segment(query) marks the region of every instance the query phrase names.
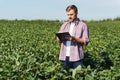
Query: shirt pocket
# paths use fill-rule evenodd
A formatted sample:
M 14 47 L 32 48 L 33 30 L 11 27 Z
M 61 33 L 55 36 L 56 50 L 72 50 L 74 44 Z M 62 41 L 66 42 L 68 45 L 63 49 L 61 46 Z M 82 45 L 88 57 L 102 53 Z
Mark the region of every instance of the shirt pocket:
M 83 32 L 83 30 L 81 26 L 80 25 L 77 29 L 76 27 L 75 36 L 78 37 L 82 38 Z

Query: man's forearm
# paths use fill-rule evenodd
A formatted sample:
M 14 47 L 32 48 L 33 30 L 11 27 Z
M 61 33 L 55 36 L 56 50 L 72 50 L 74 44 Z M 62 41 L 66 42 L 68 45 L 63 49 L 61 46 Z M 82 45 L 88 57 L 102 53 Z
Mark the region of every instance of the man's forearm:
M 71 41 L 76 41 L 77 43 L 84 44 L 84 40 L 81 38 L 72 36 L 71 39 Z

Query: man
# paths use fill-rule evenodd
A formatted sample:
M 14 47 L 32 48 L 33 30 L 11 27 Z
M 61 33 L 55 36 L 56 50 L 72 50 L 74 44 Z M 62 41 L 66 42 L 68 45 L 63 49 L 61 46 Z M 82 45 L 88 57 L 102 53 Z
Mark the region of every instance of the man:
M 78 13 L 77 7 L 75 5 L 71 5 L 66 8 L 66 12 L 68 17 L 68 21 L 63 24 L 60 29 L 58 33 L 67 32 L 69 32 L 71 36 L 66 36 L 67 40 L 63 41 L 60 41 L 60 40 L 58 37 L 57 40 L 60 44 L 61 42 L 61 48 L 59 58 L 60 61 L 61 59 L 63 67 L 67 68 L 71 68 L 74 69 L 79 65 L 83 65 L 84 54 L 83 53 L 83 46 L 87 44 L 88 44 L 89 40 L 89 35 L 87 25 L 83 22 L 77 17 Z

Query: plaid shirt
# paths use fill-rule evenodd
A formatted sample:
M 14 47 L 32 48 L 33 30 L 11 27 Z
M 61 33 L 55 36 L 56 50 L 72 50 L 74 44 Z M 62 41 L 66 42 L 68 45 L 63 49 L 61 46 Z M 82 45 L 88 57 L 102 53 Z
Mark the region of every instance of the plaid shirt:
M 75 23 L 75 25 L 73 29 L 73 34 L 72 35 L 76 37 L 82 38 L 84 41 L 84 45 L 86 45 L 89 41 L 89 34 L 88 30 L 87 25 L 78 19 Z M 83 45 L 82 45 L 79 43 L 75 42 L 71 42 L 70 51 L 70 56 L 69 57 L 70 61 L 76 61 L 80 60 L 84 58 L 83 49 Z M 61 47 L 59 56 L 59 60 L 63 60 L 63 62 L 66 58 L 66 49 L 67 45 L 66 47 L 66 41 L 61 43 Z M 69 32 L 70 26 L 70 22 L 68 21 L 69 22 L 65 22 L 61 27 L 59 31 L 60 32 Z

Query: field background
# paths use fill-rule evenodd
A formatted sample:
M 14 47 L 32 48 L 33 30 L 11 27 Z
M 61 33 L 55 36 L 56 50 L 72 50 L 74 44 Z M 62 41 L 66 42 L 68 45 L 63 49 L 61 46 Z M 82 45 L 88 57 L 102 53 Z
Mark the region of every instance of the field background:
M 59 60 L 58 59 L 60 47 L 60 44 L 56 42 L 56 38 L 55 34 L 59 29 L 62 23 L 62 22 L 57 21 L 41 20 L 30 20 L 32 21 L 24 20 L 0 20 L 0 80 L 119 80 L 120 78 L 120 21 L 118 20 L 113 20 L 115 21 L 110 20 L 102 21 L 86 21 L 87 26 L 88 25 L 90 36 L 90 43 L 86 46 L 84 48 L 85 59 L 84 62 L 84 67 L 82 68 L 80 67 L 75 70 L 71 70 L 67 71 L 62 67 Z M 68 74 L 73 71 L 73 75 L 71 76 Z

